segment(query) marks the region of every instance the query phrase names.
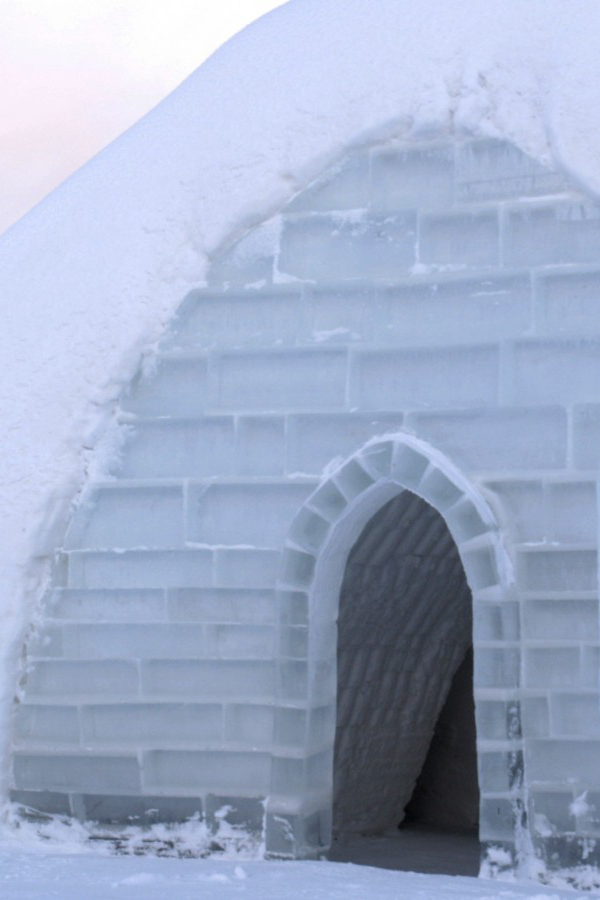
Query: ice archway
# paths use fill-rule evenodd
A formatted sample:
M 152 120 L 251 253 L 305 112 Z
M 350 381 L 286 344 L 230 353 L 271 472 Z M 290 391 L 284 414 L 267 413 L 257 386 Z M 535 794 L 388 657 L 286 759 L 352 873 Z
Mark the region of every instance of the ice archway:
M 423 509 L 436 510 L 443 517 L 442 530 L 432 529 L 426 551 L 433 552 L 436 539 L 443 539 L 444 522 L 457 547 L 473 599 L 473 640 L 475 655 L 475 696 L 482 700 L 477 716 L 485 715 L 486 685 L 490 684 L 488 668 L 498 662 L 485 654 L 486 621 L 491 611 L 489 601 L 496 606 L 511 593 L 511 566 L 492 511 L 479 493 L 450 462 L 425 443 L 402 433 L 373 440 L 324 481 L 298 513 L 291 527 L 282 562 L 280 591 L 304 591 L 308 597 L 309 617 L 307 665 L 289 664 L 282 644 L 280 688 L 282 705 L 290 717 L 289 701 L 302 677 L 306 703 L 305 729 L 306 753 L 302 757 L 281 755 L 274 760 L 274 799 L 283 814 L 288 805 L 288 815 L 272 819 L 270 844 L 274 852 L 292 851 L 309 853 L 330 843 L 332 822 L 334 744 L 336 733 L 336 632 L 342 583 L 350 550 L 367 524 L 396 497 L 421 498 Z M 481 840 L 491 837 L 497 842 L 499 825 L 512 845 L 515 825 L 521 819 L 523 764 L 517 738 L 520 732 L 518 707 L 508 707 L 514 744 L 501 758 L 480 741 Z M 451 680 L 472 638 L 465 626 L 470 620 L 470 609 L 465 610 L 464 592 L 451 620 L 442 617 L 441 624 L 422 625 L 421 646 L 448 638 L 449 654 L 440 664 L 441 672 L 422 687 L 419 700 L 430 707 L 432 729 Z M 427 748 L 427 743 L 413 748 L 415 759 L 396 765 L 402 781 L 392 799 L 399 817 L 408 798 Z M 379 827 L 391 813 L 375 801 L 366 816 L 354 822 L 343 797 L 337 796 L 338 827 Z M 377 680 L 385 675 L 386 652 L 373 654 Z M 400 536 L 382 531 L 375 538 L 394 543 Z M 363 794 L 382 785 L 363 785 Z M 294 784 L 296 795 L 281 796 Z M 273 836 L 278 822 L 280 843 Z M 290 631 L 284 622 L 282 636 Z M 440 695 L 432 703 L 431 693 Z

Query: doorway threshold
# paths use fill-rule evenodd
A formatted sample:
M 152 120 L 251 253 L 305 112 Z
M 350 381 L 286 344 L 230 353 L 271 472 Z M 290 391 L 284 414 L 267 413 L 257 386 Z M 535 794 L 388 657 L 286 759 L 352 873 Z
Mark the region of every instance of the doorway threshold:
M 330 861 L 351 863 L 381 868 L 430 874 L 477 876 L 479 872 L 480 856 L 480 846 L 477 834 L 436 830 L 428 826 L 414 824 L 391 830 L 379 835 L 350 835 L 333 841 L 328 857 Z

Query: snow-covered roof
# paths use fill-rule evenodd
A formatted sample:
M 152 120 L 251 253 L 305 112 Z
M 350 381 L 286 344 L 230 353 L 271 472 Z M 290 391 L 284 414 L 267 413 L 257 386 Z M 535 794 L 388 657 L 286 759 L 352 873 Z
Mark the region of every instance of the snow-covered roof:
M 349 147 L 393 137 L 423 137 L 451 131 L 508 138 L 535 157 L 569 172 L 584 188 L 600 196 L 600 5 L 592 0 L 382 0 L 292 0 L 233 38 L 153 111 L 68 180 L 0 239 L 0 296 L 4 313 L 0 337 L 1 480 L 0 485 L 0 615 L 3 621 L 2 650 L 17 658 L 19 632 L 32 599 L 39 594 L 48 572 L 34 563 L 56 544 L 70 503 L 85 479 L 97 440 L 110 418 L 112 404 L 189 289 L 202 284 L 208 262 L 218 248 L 268 216 Z

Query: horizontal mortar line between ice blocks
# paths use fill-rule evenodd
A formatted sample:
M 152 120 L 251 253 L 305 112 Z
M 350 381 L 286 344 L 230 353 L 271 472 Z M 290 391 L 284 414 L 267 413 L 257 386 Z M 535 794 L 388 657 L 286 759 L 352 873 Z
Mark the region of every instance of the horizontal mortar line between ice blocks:
M 331 743 L 327 742 L 316 744 L 312 744 L 309 739 L 304 739 L 299 746 L 289 745 L 274 743 L 273 748 L 273 757 L 285 759 L 292 759 L 309 760 L 313 757 L 318 756 L 326 752 L 331 750 Z
M 64 705 L 71 707 L 78 707 L 81 711 L 86 710 L 117 708 L 124 706 L 143 707 L 163 707 L 167 709 L 174 707 L 189 707 L 193 710 L 201 712 L 207 707 L 219 707 L 221 711 L 241 705 L 245 707 L 267 707 L 274 710 L 289 707 L 293 709 L 303 708 L 307 710 L 328 709 L 327 703 L 317 707 L 310 706 L 305 702 L 299 706 L 288 701 L 284 703 L 276 702 L 274 694 L 264 697 L 246 697 L 239 701 L 236 697 L 220 697 L 206 700 L 205 695 L 198 696 L 195 692 L 193 696 L 175 701 L 173 696 L 164 701 L 147 695 L 125 698 L 116 698 L 112 696 L 107 699 L 98 698 L 94 695 L 65 704 L 60 701 L 51 703 L 47 695 L 44 702 L 27 698 L 16 705 L 20 708 L 32 708 L 43 705 L 59 709 Z
M 178 544 L 164 544 L 153 546 L 146 544 L 123 546 L 117 546 L 111 545 L 107 546 L 99 545 L 73 549 L 62 548 L 61 552 L 68 556 L 76 555 L 80 557 L 99 554 L 106 555 L 112 554 L 116 557 L 121 557 L 127 554 L 144 554 L 148 555 L 170 553 L 183 553 L 198 550 L 209 551 L 225 549 L 252 549 L 261 550 L 274 548 L 258 547 L 251 545 L 211 545 L 183 541 Z M 151 584 L 140 588 L 140 590 L 167 590 L 160 586 L 153 588 Z M 99 587 L 98 590 L 116 590 L 119 588 Z M 78 590 L 74 586 L 71 590 Z M 128 589 L 124 586 L 123 590 Z
M 438 284 L 440 275 L 444 276 L 445 282 L 451 285 L 465 281 L 487 280 L 489 276 L 489 266 L 475 263 L 472 267 L 451 269 L 437 268 L 433 264 L 425 271 L 414 274 L 400 272 L 383 276 L 375 280 L 371 277 L 355 277 L 349 278 L 335 277 L 330 280 L 320 280 L 316 282 L 310 279 L 303 280 L 304 302 L 318 298 L 322 295 L 335 294 L 349 290 L 355 294 L 369 293 L 373 297 L 378 289 L 426 287 Z M 506 280 L 527 279 L 531 267 L 525 264 L 521 265 L 502 266 L 496 264 L 499 279 Z M 463 212 L 469 215 L 472 211 L 471 201 L 463 210 L 457 208 L 439 210 L 440 213 L 447 212 L 450 219 L 455 211 Z M 423 208 L 422 215 L 438 215 L 435 209 Z M 593 267 L 594 263 L 572 263 L 581 268 Z M 504 201 L 486 202 L 493 209 Z M 416 210 L 406 210 L 391 211 L 390 215 Z M 557 263 L 556 266 L 570 266 L 570 263 L 563 264 Z M 387 211 L 381 211 L 381 216 L 387 216 Z M 250 294 L 250 303 L 255 295 Z M 348 211 L 340 211 L 342 215 Z M 259 290 L 255 296 L 260 296 Z
M 171 424 L 176 425 L 188 425 L 192 426 L 207 422 L 212 425 L 217 417 L 221 423 L 225 422 L 227 425 L 233 419 L 233 415 L 229 414 L 216 417 L 209 416 L 204 413 L 174 414 L 176 415 L 160 414 L 150 415 L 138 414 L 127 411 L 120 411 L 116 417 L 118 426 L 129 426 L 134 429 L 138 426 Z
M 116 749 L 112 747 L 110 749 L 99 751 L 82 746 L 80 747 L 72 747 L 41 749 L 37 748 L 21 752 L 18 750 L 14 751 L 16 756 L 30 756 L 38 758 L 66 758 L 107 759 L 117 759 L 125 757 L 129 759 L 137 761 L 137 752 L 130 747 L 125 750 Z
M 144 554 L 148 555 L 170 553 L 175 553 L 193 556 L 199 549 L 194 547 L 188 548 L 184 544 L 176 545 L 153 547 L 145 545 L 122 547 L 96 547 L 69 549 L 61 548 L 60 552 L 66 556 L 82 557 L 92 555 L 107 555 L 111 554 L 118 557 L 128 554 Z M 136 589 L 136 587 L 99 586 L 92 588 L 80 588 L 100 591 Z M 138 587 L 139 590 L 167 590 L 168 588 L 162 585 L 147 585 Z M 75 591 L 81 589 L 74 586 L 69 586 L 69 590 Z
M 553 276 L 578 275 L 589 276 L 600 274 L 600 264 L 593 262 L 557 262 L 553 263 L 549 263 L 544 266 L 532 266 L 526 267 L 520 270 L 525 276 L 529 270 L 536 276 L 540 272 L 544 276 L 549 274 Z
M 219 782 L 215 784 L 199 784 L 179 783 L 166 787 L 159 782 L 146 780 L 142 772 L 142 781 L 143 787 L 140 796 L 183 798 L 187 799 L 191 796 L 201 798 L 206 795 L 231 796 L 232 792 L 230 782 Z M 236 798 L 255 800 L 259 797 L 264 797 L 269 791 L 243 787 L 237 787 L 234 791 Z
M 515 551 L 523 553 L 552 552 L 560 553 L 565 552 L 593 552 L 597 551 L 598 547 L 597 543 L 585 542 L 576 543 L 558 542 L 548 542 L 544 541 L 540 542 L 528 542 L 514 543 L 513 547 Z
M 553 470 L 546 475 L 543 480 L 547 487 L 576 487 L 580 486 L 591 487 L 596 485 L 597 479 L 593 473 L 587 473 L 583 470 Z M 535 476 L 530 475 L 515 475 L 511 472 L 498 477 L 489 483 L 478 476 L 477 483 L 494 492 L 496 485 L 517 487 L 522 481 L 538 484 L 537 472 Z
M 200 648 L 198 655 L 193 657 L 165 656 L 135 656 L 127 657 L 126 661 L 133 664 L 145 664 L 150 662 L 173 663 L 191 662 L 198 663 L 219 663 L 236 664 L 259 663 L 274 663 L 282 660 L 287 662 L 300 661 L 306 661 L 306 657 L 282 657 L 274 652 L 270 655 L 262 656 L 228 656 L 204 655 Z M 76 664 L 91 662 L 95 664 L 123 662 L 124 656 L 95 656 L 92 660 L 87 656 L 80 656 L 76 657 L 70 656 L 41 656 L 29 657 L 32 664 L 37 662 L 48 663 L 63 662 Z M 201 626 L 205 623 L 190 623 Z M 187 624 L 178 622 L 172 624 Z M 274 627 L 272 624 L 264 627 Z
M 121 479 L 109 482 L 92 482 L 90 487 L 105 490 L 132 489 L 176 487 L 221 485 L 237 487 L 272 486 L 284 486 L 300 484 L 317 485 L 321 483 L 322 478 L 317 475 L 299 472 L 286 475 L 277 474 L 273 475 L 213 475 L 201 476 L 190 474 L 175 479 L 171 477 L 160 479 L 153 478 L 149 480 L 143 479 Z
M 26 689 L 27 702 L 22 705 L 29 706 L 60 707 L 64 706 L 80 708 L 88 705 L 117 706 L 139 704 L 144 698 L 138 693 L 133 693 L 129 695 L 102 694 L 78 693 L 62 694 L 37 694 Z M 203 695 L 201 703 L 210 703 L 211 701 L 206 701 Z M 173 701 L 172 696 L 168 700 Z
M 270 544 L 259 544 L 237 543 L 228 544 L 222 543 L 216 544 L 212 544 L 190 541 L 185 541 L 179 549 L 192 550 L 221 551 L 241 551 L 272 552 L 281 550 L 285 535 L 282 535 L 281 539 L 276 543 Z M 177 547 L 155 548 L 160 551 L 165 550 L 177 550 Z
M 265 295 L 289 295 L 294 296 L 301 293 L 303 287 L 295 282 L 275 283 L 265 284 L 259 288 L 244 285 L 238 286 L 224 282 L 223 285 L 200 286 L 192 288 L 187 296 L 187 301 L 201 304 L 206 300 L 219 300 L 226 297 L 241 298 L 251 297 L 264 291 Z M 224 251 L 226 252 L 228 248 L 234 246 L 235 242 L 221 248 L 216 254 L 211 254 L 210 263 Z
M 481 687 L 475 684 L 473 689 L 476 700 L 504 700 L 511 701 L 520 699 L 524 689 L 517 687 L 512 687 L 508 688 L 502 687 Z M 540 689 L 537 690 L 539 694 Z
M 477 199 L 465 199 L 461 200 L 460 210 L 478 209 L 482 206 L 489 207 L 490 202 L 502 207 L 520 208 L 524 209 L 537 203 L 541 204 L 571 202 L 582 202 L 585 198 L 577 196 L 565 189 L 536 194 L 532 196 L 523 195 L 499 197 L 495 200 Z M 497 182 L 501 183 L 515 179 L 537 178 L 537 175 L 530 176 L 526 175 L 515 175 L 513 176 L 501 176 L 497 179 L 488 180 L 484 178 L 470 179 L 466 182 L 459 182 L 458 187 L 478 187 Z M 543 176 L 556 174 L 551 169 Z
M 350 341 L 346 342 L 317 342 L 309 344 L 281 344 L 262 346 L 249 345 L 239 350 L 223 346 L 211 351 L 209 355 L 209 363 L 213 366 L 212 373 L 217 382 L 224 372 L 220 364 L 230 361 L 226 358 L 241 359 L 245 362 L 249 360 L 272 359 L 285 363 L 292 358 L 313 357 L 320 356 L 346 358 L 354 342 Z M 202 395 L 208 399 L 210 394 L 210 387 L 202 388 Z
M 137 791 L 124 787 L 118 789 L 118 797 L 144 798 L 144 792 L 137 789 Z M 85 791 L 75 790 L 67 788 L 51 792 L 58 793 L 70 796 L 85 793 L 89 795 L 99 796 L 91 791 Z M 168 797 L 175 796 L 189 797 L 190 792 L 184 792 L 183 789 L 178 796 L 174 791 L 169 791 Z M 23 790 L 30 791 L 26 788 L 17 788 L 14 782 L 9 786 L 11 790 L 19 791 Z M 43 793 L 44 789 L 37 789 L 32 789 L 30 793 Z M 107 796 L 114 796 L 117 791 L 113 791 Z M 34 755 L 29 753 L 26 755 Z
M 143 754 L 150 754 L 155 752 L 210 753 L 226 753 L 276 755 L 291 758 L 305 758 L 306 754 L 304 745 L 300 748 L 283 748 L 274 741 L 259 742 L 249 739 L 245 741 L 232 741 L 217 739 L 211 741 L 187 739 L 175 739 L 171 741 L 160 739 L 141 739 L 133 738 L 129 741 L 122 743 L 105 741 L 101 737 L 87 741 L 83 737 L 80 749 L 87 754 L 116 756 L 129 755 L 138 751 Z M 35 744 L 21 741 L 15 749 L 21 752 L 38 751 L 41 741 Z M 310 755 L 316 754 L 329 748 L 325 745 L 316 749 L 310 748 Z M 55 744 L 51 747 L 53 755 L 61 755 L 61 748 Z M 70 746 L 64 748 L 70 755 L 76 752 L 74 748 Z M 41 755 L 41 751 L 34 754 Z
M 300 485 L 313 485 L 318 486 L 322 480 L 320 476 L 300 472 L 287 475 L 272 475 L 246 476 L 242 475 L 210 476 L 202 477 L 190 476 L 185 479 L 186 484 L 190 486 L 204 485 L 208 487 L 212 485 L 238 487 L 259 487 Z
M 194 619 L 170 618 L 167 613 L 164 618 L 160 619 L 118 618 L 120 619 L 77 618 L 67 617 L 48 613 L 47 624 L 57 628 L 62 627 L 80 627 L 89 628 L 99 626 L 110 626 L 115 627 L 136 625 L 145 626 L 186 625 L 223 625 L 238 624 L 238 622 L 211 621 Z M 67 657 L 34 657 L 28 656 L 29 659 L 64 659 Z
M 509 472 L 504 469 L 478 468 L 472 465 L 472 477 L 475 484 L 488 488 L 488 482 L 509 483 L 524 481 L 533 482 L 539 482 L 557 479 L 564 477 L 576 480 L 594 480 L 598 474 L 588 470 L 570 468 L 566 466 L 558 466 L 552 469 L 544 468 L 516 469 L 511 468 Z M 564 408 L 553 405 L 554 406 L 526 407 L 511 407 L 510 412 L 529 412 L 556 411 Z M 446 409 L 442 413 L 452 416 L 455 411 Z M 502 416 L 510 408 L 502 407 Z M 472 415 L 476 410 L 468 410 Z
M 188 799 L 191 793 L 194 798 L 196 797 L 203 798 L 208 795 L 231 796 L 231 790 L 217 791 L 211 787 L 205 786 L 194 794 L 190 788 L 182 785 L 167 788 L 161 787 L 155 788 L 151 790 L 151 785 L 144 784 L 144 794 L 151 794 L 151 796 L 182 798 Z M 267 792 L 245 787 L 240 787 L 235 789 L 235 796 L 240 799 L 249 799 L 253 800 L 260 799 L 262 800 Z
M 530 687 L 525 686 L 520 689 L 519 694 L 520 699 L 548 699 L 554 696 L 574 696 L 599 697 L 600 689 L 596 687 L 590 687 L 570 686 L 552 686 Z
M 497 641 L 487 640 L 477 640 L 474 642 L 476 650 L 485 649 L 519 650 L 522 642 L 513 640 L 509 641 L 495 640 Z
M 146 742 L 138 742 L 136 747 L 143 754 L 165 751 L 169 752 L 178 751 L 185 752 L 214 753 L 265 754 L 282 758 L 297 759 L 306 759 L 317 755 L 330 748 L 330 744 L 312 746 L 304 743 L 300 746 L 285 746 L 279 744 L 274 740 L 263 743 L 249 739 L 245 741 L 214 740 L 210 741 L 186 742 L 182 741 L 178 744 L 163 744 L 159 741 L 153 744 Z M 125 746 L 123 752 L 131 753 L 131 745 Z M 109 748 L 114 754 L 114 745 Z M 99 745 L 94 744 L 94 751 Z
M 546 781 L 536 783 L 536 793 L 560 793 L 572 800 L 574 788 L 579 795 L 580 790 L 576 784 L 569 784 Z
M 512 197 L 502 198 L 496 201 L 501 206 L 513 211 L 528 211 L 532 208 L 546 209 L 550 211 L 554 211 L 554 203 L 548 203 L 549 199 L 553 201 L 558 199 L 567 205 L 578 205 L 582 204 L 591 205 L 592 201 L 583 194 L 567 185 L 561 191 L 546 194 L 530 196 L 525 194 L 517 198 Z M 555 176 L 561 174 L 548 169 L 544 172 L 538 174 Z M 513 176 L 519 178 L 526 178 L 531 176 Z M 533 177 L 538 178 L 535 173 Z
M 331 347 L 347 347 L 351 364 L 355 363 L 363 355 L 390 354 L 417 354 L 421 351 L 432 354 L 450 348 L 463 352 L 471 348 L 479 350 L 497 350 L 500 346 L 500 340 L 483 342 L 475 338 L 452 334 L 444 339 L 436 336 L 429 339 L 413 339 L 405 337 L 401 331 L 395 337 L 394 332 L 386 332 L 380 338 L 365 340 L 357 338 L 345 342 L 340 341 L 327 345 Z M 519 332 L 512 340 L 528 339 L 529 335 Z M 402 301 L 398 301 L 398 305 L 402 306 Z
M 325 811 L 331 811 L 331 795 L 322 788 L 311 791 L 303 791 L 300 800 L 297 791 L 286 794 L 279 792 L 275 794 L 269 794 L 268 801 L 268 812 L 276 816 L 294 816 L 299 815 L 303 817 Z
M 598 599 L 598 590 L 593 590 L 587 591 L 583 590 L 573 591 L 568 591 L 537 590 L 533 591 L 519 591 L 517 599 L 524 603 L 540 600 L 557 601 L 565 600 L 584 601 L 594 600 Z
M 501 406 L 496 403 L 492 405 L 481 404 L 468 406 L 426 407 L 414 408 L 402 407 L 396 412 L 406 414 L 406 426 L 398 429 L 418 437 L 422 419 L 428 419 L 434 416 L 443 420 L 454 420 L 453 425 L 460 426 L 464 420 L 468 425 L 483 413 L 489 414 L 489 422 L 503 425 L 505 421 L 513 416 L 523 416 L 540 413 L 558 413 L 565 412 L 565 408 L 559 404 L 540 406 Z M 553 468 L 510 469 L 511 480 L 543 480 L 558 472 L 580 474 L 579 470 L 569 469 L 566 465 Z M 507 477 L 506 469 L 500 470 L 471 464 L 470 469 L 471 475 L 478 484 L 488 481 L 501 481 Z M 350 411 L 376 415 L 379 411 L 356 408 Z
M 403 331 L 388 326 L 377 340 L 371 337 L 365 338 L 348 328 L 348 335 L 335 334 L 332 339 L 318 339 L 314 337 L 298 337 L 293 343 L 279 340 L 275 343 L 260 345 L 264 353 L 275 349 L 279 352 L 288 351 L 312 351 L 317 348 L 321 349 L 357 351 L 365 350 L 369 352 L 388 350 L 417 350 L 421 349 L 434 350 L 442 350 L 451 347 L 464 349 L 470 345 L 481 347 L 482 343 L 466 333 L 453 333 L 443 340 L 437 335 L 432 334 L 431 338 L 412 338 L 404 335 Z M 245 353 L 250 345 L 254 351 L 257 345 L 244 344 L 237 348 L 233 345 L 221 345 L 219 352 L 226 352 L 237 349 L 240 353 Z M 514 327 L 515 339 L 533 338 L 533 332 L 518 325 Z M 405 301 L 398 299 L 397 303 L 400 308 Z M 487 298 L 477 298 L 484 304 Z M 445 301 L 439 301 L 441 305 Z M 496 346 L 495 343 L 488 346 Z
M 243 693 L 216 694 L 181 693 L 159 694 L 146 690 L 141 694 L 135 694 L 127 696 L 79 694 L 56 694 L 51 696 L 28 694 L 26 706 L 56 707 L 61 706 L 84 708 L 95 706 L 116 707 L 147 704 L 152 705 L 162 704 L 166 706 L 197 705 L 221 705 L 267 706 L 278 709 L 311 710 L 317 708 L 310 705 L 306 699 L 290 700 L 278 700 L 275 687 L 272 693 L 251 695 Z
M 564 277 L 569 275 L 578 276 L 593 276 L 599 273 L 600 269 L 592 263 L 583 263 L 577 262 L 569 263 L 567 262 L 563 263 L 549 262 L 545 264 L 535 264 L 531 266 L 529 270 L 533 278 L 542 282 L 548 277 Z
M 271 694 L 247 694 L 242 692 L 223 694 L 203 693 L 200 700 L 189 700 L 190 695 L 176 693 L 168 694 L 153 693 L 148 690 L 143 692 L 142 699 L 150 704 L 183 705 L 194 702 L 199 702 L 203 705 L 221 705 L 225 707 L 233 705 L 254 706 L 267 706 L 276 710 L 282 708 L 298 710 L 313 709 L 308 704 L 306 699 L 299 699 L 295 701 L 286 699 L 280 701 L 277 697 L 277 690 L 276 686 Z M 138 703 L 137 698 L 120 701 L 117 705 Z M 111 700 L 97 705 L 113 705 Z M 193 697 L 198 699 L 198 693 L 194 692 Z M 79 704 L 83 705 L 80 699 Z
M 300 592 L 308 590 L 312 585 L 314 574 L 309 580 L 300 582 L 296 581 L 288 581 L 281 578 L 277 578 L 277 589 L 283 591 L 287 591 Z M 299 658 L 286 658 L 290 660 L 297 659 Z
M 484 752 L 510 752 L 522 750 L 524 746 L 524 739 L 522 738 L 515 740 L 504 739 L 490 740 L 489 739 L 477 738 L 476 742 L 477 750 Z
M 248 406 L 241 408 L 237 407 L 233 409 L 229 407 L 211 406 L 207 408 L 209 414 L 219 415 L 228 413 L 237 418 L 271 417 L 300 416 L 304 417 L 308 415 L 325 416 L 358 412 L 365 412 L 374 416 L 379 414 L 379 410 L 360 410 L 355 407 L 351 408 L 345 400 L 340 403 L 324 406 L 294 407 L 284 403 L 278 406 L 271 406 L 261 405 L 261 407 Z
M 98 619 L 70 618 L 54 615 L 48 617 L 47 624 L 57 628 L 62 627 L 80 626 L 86 628 L 109 626 L 115 627 L 137 625 L 142 626 L 165 626 L 170 625 L 220 627 L 238 626 L 253 627 L 275 627 L 279 624 L 275 618 L 257 623 L 248 619 L 240 621 L 238 618 L 220 619 L 203 617 L 195 618 L 179 616 L 175 618 L 168 614 L 165 618 L 157 619 L 122 618 L 118 619 Z M 42 659 L 46 660 L 67 659 L 63 656 L 57 657 L 48 657 L 28 656 L 28 659 Z M 210 589 L 182 588 L 181 590 L 212 590 Z M 274 589 L 265 589 L 265 593 L 275 593 Z M 227 588 L 214 588 L 215 591 L 222 590 L 230 590 Z M 296 626 L 292 625 L 286 627 L 307 627 L 301 624 Z M 20 653 L 13 658 L 20 659 Z
M 557 743 L 573 745 L 580 744 L 595 744 L 600 750 L 600 737 L 593 735 L 592 736 L 565 734 L 559 735 L 549 735 L 542 737 L 527 737 L 526 743 L 544 744 L 555 744 Z M 546 783 L 550 783 L 551 779 L 540 779 Z
M 576 638 L 570 639 L 566 638 L 539 638 L 523 637 L 521 643 L 524 648 L 545 649 L 557 649 L 566 648 L 570 649 L 577 648 L 593 649 L 600 648 L 600 643 L 598 639 L 594 640 L 587 640 L 584 638 Z
M 152 357 L 152 362 L 158 362 L 162 360 L 189 361 L 193 362 L 198 361 L 208 361 L 210 354 L 209 350 L 192 348 L 194 349 L 158 349 Z M 150 372 L 149 378 L 155 373 Z
M 508 800 L 513 801 L 524 798 L 523 788 L 506 791 L 481 791 L 481 798 L 488 800 Z M 497 843 L 497 841 L 493 841 L 493 843 Z
M 101 479 L 90 481 L 87 489 L 106 491 L 108 492 L 112 490 L 117 491 L 149 489 L 155 488 L 160 489 L 175 489 L 183 487 L 190 476 L 169 476 L 162 478 L 154 476 L 150 478 L 143 477 L 137 478 L 132 477 L 107 480 Z

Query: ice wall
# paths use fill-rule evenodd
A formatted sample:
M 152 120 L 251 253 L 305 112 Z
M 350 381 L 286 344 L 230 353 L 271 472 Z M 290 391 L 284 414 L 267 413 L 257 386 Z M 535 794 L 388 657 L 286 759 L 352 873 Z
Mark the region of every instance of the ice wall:
M 417 143 L 390 142 L 348 155 L 274 217 L 217 257 L 205 287 L 188 294 L 155 356 L 122 396 L 114 433 L 110 435 L 112 469 L 91 480 L 57 556 L 52 595 L 37 639 L 28 642 L 28 669 L 17 712 L 12 774 L 15 799 L 37 806 L 120 820 L 162 797 L 165 809 L 210 811 L 225 801 L 266 840 L 268 852 L 298 856 L 317 853 L 329 842 L 335 724 L 335 631 L 340 587 L 347 557 L 367 520 L 405 486 L 440 510 L 458 546 L 472 592 L 482 841 L 522 855 L 534 848 L 549 865 L 595 860 L 590 841 L 600 834 L 595 806 L 600 804 L 596 495 L 600 398 L 599 359 L 600 207 L 556 174 L 505 142 L 450 138 Z M 371 440 L 392 434 L 379 458 L 362 450 Z M 340 579 L 321 577 L 331 563 Z M 411 462 L 405 442 L 419 446 Z M 511 566 L 497 547 L 509 549 Z
M 477 766 L 475 711 L 473 684 L 473 653 L 470 647 L 454 676 L 444 705 L 436 723 L 434 733 L 423 768 L 420 773 L 415 790 L 405 811 L 406 821 L 455 832 L 476 832 L 479 825 L 479 787 Z

